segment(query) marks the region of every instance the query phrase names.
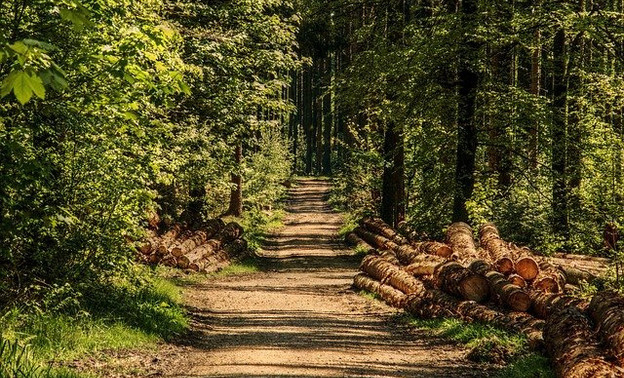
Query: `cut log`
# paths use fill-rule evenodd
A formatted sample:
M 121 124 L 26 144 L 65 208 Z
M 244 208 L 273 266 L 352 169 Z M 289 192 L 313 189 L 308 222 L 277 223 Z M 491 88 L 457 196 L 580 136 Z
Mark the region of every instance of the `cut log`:
M 170 267 L 176 267 L 177 265 L 177 261 L 175 257 L 173 255 L 169 254 L 168 254 L 161 259 L 160 264 Z
M 588 307 L 588 312 L 596 325 L 598 329 L 601 338 L 609 349 L 612 355 L 616 358 L 620 365 L 624 366 L 624 297 L 613 291 L 606 291 L 595 294 Z
M 405 294 L 389 285 L 383 284 L 364 274 L 357 274 L 354 279 L 354 286 L 362 290 L 368 291 L 378 295 L 389 305 L 395 307 L 402 308 L 406 297 Z
M 527 248 L 522 248 L 518 247 L 511 243 L 509 243 L 509 248 L 515 261 L 515 272 L 527 281 L 531 281 L 535 279 L 539 274 L 540 270 L 538 262 L 531 251 Z
M 207 233 L 203 231 L 197 231 L 183 241 L 177 243 L 173 245 L 170 249 L 170 253 L 175 257 L 179 257 L 191 251 L 204 243 L 209 237 Z
M 383 258 L 394 265 L 401 265 L 394 251 L 389 250 L 379 251 L 379 256 Z
M 574 285 L 578 285 L 583 282 L 590 283 L 597 279 L 597 276 L 590 272 L 586 270 L 577 268 L 573 266 L 567 265 L 554 265 L 559 269 L 564 272 L 568 283 Z
M 368 255 L 363 258 L 360 266 L 360 270 L 365 273 L 369 276 L 383 283 L 387 282 L 388 279 L 393 269 L 393 264 L 389 262 L 381 257 L 377 255 Z
M 345 236 L 345 240 L 348 245 L 358 248 L 367 252 L 367 253 L 371 253 L 374 249 L 371 245 L 366 242 L 361 238 L 354 232 L 350 232 Z
M 588 304 L 586 300 L 568 295 L 566 295 L 559 293 L 547 293 L 535 290 L 530 293 L 531 301 L 531 307 L 530 312 L 540 319 L 546 319 L 555 312 L 563 310 L 568 307 L 574 307 L 582 312 L 587 308 Z
M 466 260 L 479 259 L 483 257 L 479 252 L 478 254 L 470 226 L 462 222 L 458 222 L 450 225 L 447 231 L 446 237 L 446 241 L 453 251 L 459 260 Z
M 563 271 L 559 269 L 545 260 L 539 261 L 540 272 L 532 283 L 532 287 L 539 290 L 550 293 L 558 293 L 563 291 L 566 285 L 567 279 Z
M 420 251 L 425 254 L 433 255 L 445 258 L 450 258 L 453 253 L 451 247 L 446 244 L 438 242 L 430 241 L 426 241 L 428 242 L 423 242 L 415 244 L 416 248 Z
M 238 223 L 234 222 L 230 222 L 220 231 L 217 238 L 221 240 L 225 243 L 229 243 L 235 240 L 241 238 L 244 232 L 243 228 Z
M 555 253 L 550 257 L 566 259 L 568 260 L 589 261 L 603 265 L 608 265 L 612 263 L 612 260 L 608 258 L 602 257 L 591 256 L 574 254 L 560 253 Z
M 475 260 L 469 265 L 468 269 L 479 275 L 483 276 L 487 279 L 494 294 L 496 295 L 498 302 L 516 311 L 520 311 L 525 312 L 530 308 L 531 300 L 528 294 L 518 286 L 511 284 L 503 274 L 495 270 L 493 266 L 482 260 Z
M 499 232 L 493 223 L 486 223 L 480 227 L 479 231 L 480 245 L 488 251 L 492 258 L 493 263 L 492 265 L 496 271 L 506 275 L 513 273 L 515 270 L 515 265 L 513 255 L 506 242 L 500 238 Z
M 531 347 L 536 348 L 540 346 L 543 342 L 541 329 L 543 326 L 543 322 L 525 313 L 519 312 L 504 313 L 479 304 L 472 301 L 462 301 L 437 289 L 429 289 L 422 295 L 413 294 L 406 297 L 405 302 L 405 310 L 416 316 L 423 317 L 458 317 L 468 322 L 478 322 L 487 323 L 524 334 L 527 338 Z
M 156 253 L 161 256 L 165 256 L 168 252 L 168 248 L 174 243 L 176 238 L 180 235 L 181 229 L 180 225 L 176 224 L 168 231 L 161 237 L 159 244 L 156 248 Z
M 409 243 L 408 239 L 401 235 L 397 232 L 380 218 L 363 218 L 360 223 L 363 227 L 372 232 L 382 236 L 390 240 L 399 245 Z
M 480 302 L 486 300 L 489 294 L 489 285 L 486 278 L 467 269 L 456 262 L 448 262 L 437 267 L 434 273 L 436 285 L 444 291 L 453 295 L 469 300 Z
M 508 276 L 508 278 L 509 282 L 521 288 L 525 288 L 527 287 L 527 283 L 525 279 L 519 275 L 517 274 L 512 274 Z
M 546 348 L 552 358 L 555 368 L 558 377 L 573 378 L 611 377 L 624 377 L 624 370 L 607 361 L 604 355 L 604 351 L 600 349 L 588 319 L 575 307 L 567 307 L 563 310 L 555 312 L 548 317 L 544 333 Z
M 411 263 L 403 268 L 405 271 L 414 276 L 433 275 L 435 271 L 436 267 L 446 263 L 447 261 L 441 257 L 430 255 L 419 255 L 411 259 Z
M 394 250 L 394 249 L 398 248 L 398 245 L 387 238 L 377 234 L 368 231 L 361 227 L 358 227 L 353 231 L 366 242 L 372 246 L 378 249 L 385 250 L 390 249 Z

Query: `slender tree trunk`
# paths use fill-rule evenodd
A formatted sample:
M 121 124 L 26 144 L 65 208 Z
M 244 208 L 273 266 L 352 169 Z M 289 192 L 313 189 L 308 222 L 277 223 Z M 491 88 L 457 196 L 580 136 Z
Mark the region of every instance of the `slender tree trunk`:
M 537 29 L 534 35 L 535 47 L 532 53 L 531 60 L 531 76 L 530 93 L 536 97 L 540 95 L 542 75 L 541 72 L 541 55 L 542 51 L 541 40 L 541 31 Z M 530 131 L 529 138 L 529 150 L 528 152 L 530 168 L 536 169 L 538 165 L 539 147 L 539 142 L 540 122 L 536 121 Z M 541 0 L 535 0 L 533 13 L 541 4 Z
M 567 111 L 566 57 L 566 37 L 564 29 L 559 29 L 554 37 L 553 56 L 553 107 L 552 156 L 553 188 L 553 228 L 556 234 L 567 239 L 569 235 L 568 212 L 568 204 L 566 171 Z
M 325 94 L 323 101 L 323 129 L 323 154 L 322 173 L 325 175 L 331 175 L 331 163 L 332 145 L 331 141 L 332 133 L 332 119 L 333 115 L 331 109 L 331 103 L 332 99 L 329 92 Z M 328 57 L 326 61 L 326 76 L 329 89 L 331 77 L 331 57 Z
M 476 124 L 474 120 L 476 96 L 479 79 L 478 71 L 475 65 L 475 61 L 479 46 L 469 35 L 474 27 L 474 18 L 477 12 L 478 0 L 464 0 L 461 5 L 461 14 L 463 25 L 464 37 L 461 43 L 458 62 L 459 66 L 458 79 L 459 83 L 458 116 L 457 122 L 458 132 L 454 203 L 453 212 L 453 222 L 459 221 L 468 222 L 469 218 L 466 202 L 472 197 L 475 181 L 475 163 L 478 140 Z
M 313 124 L 312 120 L 313 116 L 313 108 L 312 104 L 313 100 L 312 91 L 312 77 L 311 68 L 307 68 L 304 72 L 304 91 L 303 95 L 304 117 L 304 127 L 306 143 L 305 170 L 305 174 L 309 176 L 312 172 L 313 152 L 313 142 L 314 138 L 313 131 Z
M 242 186 L 242 175 L 238 172 L 233 172 L 231 175 L 231 182 L 234 186 L 231 191 L 230 198 L 229 208 L 227 212 L 228 215 L 239 217 L 242 215 L 243 209 Z M 234 159 L 237 169 L 241 169 L 242 159 L 242 144 L 239 143 L 235 149 Z
M 392 123 L 389 123 L 386 128 L 384 138 L 384 159 L 385 161 L 382 182 L 382 192 L 381 215 L 382 219 L 391 226 L 396 227 L 400 221 L 404 219 L 405 213 L 404 163 L 404 153 L 403 132 L 402 127 L 398 127 Z

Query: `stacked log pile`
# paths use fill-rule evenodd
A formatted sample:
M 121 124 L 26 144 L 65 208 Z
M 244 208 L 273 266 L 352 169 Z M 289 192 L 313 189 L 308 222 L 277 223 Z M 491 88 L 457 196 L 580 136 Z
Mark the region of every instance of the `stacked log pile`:
M 179 225 L 175 225 L 159 236 L 153 231 L 149 233 L 149 237 L 142 241 L 137 248 L 139 260 L 148 264 L 155 265 L 159 264 L 195 272 L 211 273 L 219 270 L 231 263 L 246 256 L 248 252 L 247 243 L 243 237 L 243 228 L 235 222 L 226 224 L 220 219 L 214 219 L 203 223 L 192 229 L 183 227 Z
M 584 258 L 574 255 L 557 255 L 551 259 L 541 256 L 524 247 L 519 247 L 502 239 L 494 224 L 486 224 L 479 228 L 479 244 L 474 240 L 472 228 L 464 223 L 455 223 L 448 228 L 445 243 L 413 240 L 414 231 L 402 236 L 379 219 L 367 218 L 346 238 L 349 243 L 364 248 L 370 252 L 362 261 L 359 274 L 354 278 L 354 286 L 376 294 L 387 303 L 420 317 L 456 317 L 466 321 L 487 323 L 524 334 L 532 348 L 545 347 L 551 356 L 559 377 L 624 377 L 624 297 L 612 292 L 597 293 L 591 301 L 566 293 L 570 286 L 594 279 L 606 268 L 607 261 L 602 259 Z

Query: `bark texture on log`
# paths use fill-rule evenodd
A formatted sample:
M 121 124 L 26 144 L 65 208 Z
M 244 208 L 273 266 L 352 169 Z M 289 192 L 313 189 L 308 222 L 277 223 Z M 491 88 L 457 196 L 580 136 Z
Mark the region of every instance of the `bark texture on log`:
M 392 241 L 397 244 L 408 244 L 409 240 L 397 232 L 380 218 L 364 218 L 361 222 L 362 226 L 372 232 L 382 236 Z
M 159 244 L 156 248 L 156 253 L 161 256 L 165 256 L 167 254 L 169 246 L 173 244 L 178 236 L 182 230 L 180 225 L 175 225 L 160 238 Z
M 530 293 L 531 299 L 531 307 L 530 311 L 537 317 L 541 319 L 546 319 L 553 314 L 566 308 L 571 307 L 576 307 L 579 311 L 584 312 L 588 305 L 587 301 L 583 299 L 558 293 L 547 293 L 535 290 Z
M 450 225 L 447 231 L 446 237 L 446 241 L 460 260 L 471 259 L 477 259 L 481 257 L 477 250 L 473 237 L 472 230 L 466 223 L 461 222 L 457 222 Z
M 398 248 L 398 245 L 387 238 L 383 236 L 368 231 L 361 227 L 358 227 L 353 231 L 366 242 L 376 248 L 384 250 L 389 249 L 395 250 L 394 249 Z
M 531 300 L 528 294 L 518 286 L 511 284 L 503 274 L 495 270 L 492 265 L 482 260 L 475 260 L 470 264 L 469 269 L 475 273 L 480 275 L 486 277 L 494 294 L 496 295 L 498 302 L 516 311 L 526 312 L 530 308 Z
M 447 261 L 441 257 L 430 255 L 420 255 L 410 260 L 412 262 L 403 268 L 405 271 L 414 276 L 433 275 L 435 271 L 436 267 L 446 263 Z
M 489 285 L 486 278 L 467 269 L 457 262 L 448 262 L 437 267 L 434 273 L 437 286 L 446 292 L 465 299 L 481 302 L 487 299 L 489 294 Z
M 588 319 L 575 307 L 566 307 L 564 310 L 554 312 L 547 318 L 544 334 L 547 350 L 552 358 L 558 377 L 565 378 L 623 377 L 624 377 L 624 370 L 607 361 L 594 336 L 594 332 Z
M 209 237 L 207 233 L 203 231 L 198 231 L 192 235 L 192 236 L 181 242 L 177 243 L 170 248 L 170 252 L 174 257 L 179 257 L 191 251 L 199 246 L 205 242 Z
M 617 293 L 612 291 L 606 291 L 595 294 L 588 307 L 588 312 L 596 325 L 599 331 L 601 338 L 609 349 L 612 355 L 616 358 L 620 365 L 624 365 L 624 297 Z
M 493 223 L 486 223 L 479 228 L 480 245 L 487 250 L 492 257 L 494 269 L 506 275 L 513 273 L 515 270 L 515 265 L 511 250 L 509 249 L 508 244 L 500 238 L 499 232 Z
M 388 285 L 382 283 L 364 274 L 357 274 L 354 279 L 354 286 L 362 290 L 368 291 L 378 295 L 389 305 L 395 307 L 402 308 L 406 297 L 406 295 L 400 291 Z

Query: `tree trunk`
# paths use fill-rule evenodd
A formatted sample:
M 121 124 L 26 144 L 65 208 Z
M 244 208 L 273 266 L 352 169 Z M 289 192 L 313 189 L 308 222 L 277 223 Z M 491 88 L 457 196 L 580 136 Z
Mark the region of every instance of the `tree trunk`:
M 239 143 L 235 149 L 234 159 L 237 171 L 233 172 L 231 175 L 231 182 L 233 186 L 232 190 L 231 190 L 229 207 L 226 213 L 228 215 L 238 217 L 242 216 L 243 209 L 242 186 L 242 176 L 240 172 L 242 163 L 242 144 Z
M 464 32 L 464 37 L 460 44 L 458 62 L 459 66 L 458 79 L 459 86 L 458 91 L 457 134 L 456 168 L 455 177 L 455 190 L 453 212 L 453 222 L 469 222 L 469 217 L 466 202 L 472 197 L 475 181 L 475 163 L 478 140 L 476 124 L 474 120 L 476 96 L 479 79 L 478 70 L 476 66 L 476 59 L 479 47 L 477 42 L 471 36 L 475 27 L 474 21 L 478 8 L 478 0 L 464 0 L 461 4 L 461 12 L 462 28 Z
M 394 123 L 388 122 L 384 135 L 384 146 L 383 150 L 384 160 L 384 167 L 382 183 L 382 193 L 381 218 L 392 227 L 396 227 L 405 217 L 405 198 L 404 175 L 404 148 L 403 131 L 402 127 L 397 127 Z
M 332 172 L 331 162 L 332 148 L 332 137 L 333 115 L 331 107 L 332 105 L 332 100 L 331 93 L 329 90 L 331 83 L 332 72 L 331 65 L 331 57 L 326 58 L 326 76 L 328 92 L 325 95 L 323 101 L 323 156 L 322 171 L 323 175 L 329 176 Z
M 566 172 L 567 163 L 566 154 L 567 132 L 567 95 L 566 72 L 566 37 L 564 29 L 559 29 L 556 33 L 554 40 L 553 53 L 554 57 L 553 72 L 554 79 L 553 92 L 553 113 L 552 150 L 553 194 L 553 228 L 556 235 L 568 239 L 569 235 L 568 210 L 568 200 Z

